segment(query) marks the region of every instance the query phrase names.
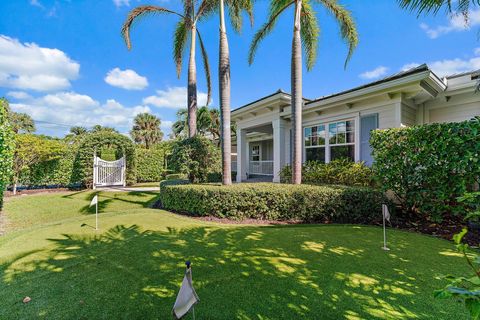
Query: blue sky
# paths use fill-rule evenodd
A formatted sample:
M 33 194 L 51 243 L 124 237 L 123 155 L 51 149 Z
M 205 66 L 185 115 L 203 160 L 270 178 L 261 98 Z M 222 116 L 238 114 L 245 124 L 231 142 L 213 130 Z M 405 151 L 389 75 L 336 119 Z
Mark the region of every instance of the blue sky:
M 176 18 L 172 16 L 158 16 L 145 19 L 137 25 L 132 33 L 133 48 L 129 53 L 120 35 L 120 28 L 129 10 L 140 4 L 156 4 L 179 10 L 179 0 L 11 0 L 0 2 L 0 95 L 8 98 L 14 110 L 30 114 L 37 122 L 38 133 L 63 136 L 70 125 L 82 125 L 88 127 L 98 124 L 113 126 L 122 132 L 128 132 L 135 113 L 148 111 L 162 118 L 162 128 L 168 134 L 177 109 L 185 106 L 186 60 L 180 79 L 177 79 L 172 58 L 172 36 Z M 480 25 L 480 11 L 472 11 L 469 27 L 458 17 L 450 17 L 441 12 L 435 17 L 420 17 L 400 9 L 395 0 L 342 0 L 352 12 L 359 30 L 360 42 L 347 68 L 343 67 L 347 48 L 341 40 L 337 24 L 320 6 L 316 7 L 321 29 L 318 61 L 311 72 L 304 71 L 304 97 L 313 98 L 351 88 L 380 78 L 418 64 L 427 63 L 441 76 L 480 68 L 480 42 L 476 39 Z M 288 92 L 290 87 L 290 59 L 292 11 L 285 12 L 275 30 L 261 45 L 253 65 L 248 67 L 247 58 L 248 47 L 255 31 L 265 21 L 269 1 L 259 0 L 255 6 L 255 24 L 252 29 L 246 21 L 241 35 L 229 32 L 232 68 L 232 106 L 235 108 L 282 88 Z M 213 73 L 213 106 L 217 106 L 218 98 L 217 72 L 218 54 L 218 20 L 214 17 L 199 26 L 208 51 Z M 198 59 L 199 100 L 205 101 L 206 84 L 200 59 Z

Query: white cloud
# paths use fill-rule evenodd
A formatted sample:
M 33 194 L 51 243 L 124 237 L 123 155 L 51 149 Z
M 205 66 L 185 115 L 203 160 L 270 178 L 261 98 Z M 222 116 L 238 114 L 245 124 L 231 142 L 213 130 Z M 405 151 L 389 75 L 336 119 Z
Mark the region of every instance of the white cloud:
M 15 99 L 20 100 L 30 99 L 32 98 L 28 93 L 21 91 L 11 91 L 7 93 L 7 96 L 11 97 Z
M 171 132 L 172 127 L 174 122 L 169 120 L 162 120 L 161 123 L 161 128 L 163 132 Z
M 433 61 L 427 63 L 430 69 L 434 71 L 438 76 L 442 77 L 456 74 L 471 71 L 480 69 L 480 51 L 477 47 L 474 51 L 476 56 L 471 58 L 463 59 L 458 58 L 452 59 L 448 59 Z M 402 67 L 402 71 L 410 69 L 419 65 L 418 63 L 408 63 Z
M 88 96 L 72 92 L 61 92 L 59 93 L 46 95 L 40 98 L 24 100 L 18 103 L 10 103 L 12 109 L 17 112 L 23 112 L 31 115 L 33 119 L 61 125 L 76 125 L 90 127 L 97 124 L 114 127 L 123 132 L 128 132 L 136 115 L 143 112 L 151 112 L 150 108 L 146 106 L 125 107 L 114 99 L 110 99 L 102 104 Z M 66 128 L 63 126 L 59 126 L 62 130 L 59 134 L 63 134 Z
M 420 23 L 420 28 L 425 31 L 428 37 L 432 39 L 435 39 L 443 35 L 447 34 L 451 32 L 456 32 L 469 30 L 473 27 L 480 25 L 480 9 L 476 10 L 471 10 L 469 13 L 469 17 L 468 22 L 466 22 L 464 16 L 460 14 L 454 15 L 450 17 L 448 25 L 439 26 L 435 27 L 431 27 L 424 23 Z
M 414 68 L 420 66 L 420 63 L 412 62 L 413 63 L 404 64 L 406 65 L 402 66 L 401 71 L 406 71 Z
M 130 4 L 130 0 L 113 0 L 113 2 L 117 8 L 123 6 L 129 6 Z
M 112 86 L 122 88 L 128 90 L 143 90 L 148 86 L 148 82 L 147 78 L 139 75 L 133 70 L 129 69 L 125 70 L 121 70 L 118 68 L 114 68 L 108 72 L 105 78 L 104 81 Z
M 6 87 L 25 90 L 47 91 L 60 90 L 69 88 L 71 84 L 70 81 L 78 78 L 80 66 L 78 63 L 72 60 L 63 52 L 57 49 L 43 48 L 34 43 L 20 43 L 18 39 L 14 39 L 0 34 L 0 87 Z
M 382 66 L 378 66 L 378 67 L 374 69 L 360 74 L 359 77 L 363 79 L 375 79 L 385 75 L 387 73 L 388 69 L 387 67 Z
M 165 90 L 157 90 L 157 95 L 147 97 L 143 99 L 143 104 L 150 105 L 161 108 L 181 109 L 187 107 L 187 87 L 170 87 Z M 198 91 L 197 93 L 198 101 L 198 105 L 202 106 L 206 105 L 208 94 Z
M 40 0 L 30 0 L 30 4 L 33 6 L 38 6 L 36 7 L 44 8 L 43 5 L 38 1 Z

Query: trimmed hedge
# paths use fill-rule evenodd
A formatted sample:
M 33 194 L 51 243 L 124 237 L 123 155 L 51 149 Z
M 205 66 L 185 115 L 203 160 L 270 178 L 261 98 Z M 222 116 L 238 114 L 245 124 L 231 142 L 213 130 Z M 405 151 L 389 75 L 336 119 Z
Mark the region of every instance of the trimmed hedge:
M 173 173 L 175 174 L 167 174 L 165 177 L 166 180 L 183 180 L 187 179 L 187 176 L 184 174 L 177 174 Z
M 445 214 L 465 214 L 466 210 L 463 205 L 458 202 L 457 198 L 473 188 L 480 178 L 480 117 L 472 120 L 458 123 L 431 124 L 397 129 L 377 130 L 372 132 L 370 142 L 373 148 L 374 170 L 384 191 L 392 190 L 405 211 L 417 213 L 437 221 L 441 221 Z
M 12 129 L 8 121 L 7 112 L 7 107 L 8 105 L 6 99 L 0 99 L 0 212 L 3 207 L 3 194 L 10 177 L 12 173 L 12 165 L 14 149 L 14 137 Z
M 169 151 L 171 147 L 171 144 L 167 142 L 163 142 L 153 146 L 149 149 L 137 145 L 135 152 L 137 170 L 137 182 L 152 182 L 161 181 L 163 176 L 165 172 L 165 156 Z
M 305 162 L 302 167 L 302 183 L 316 185 L 334 184 L 350 186 L 373 186 L 374 182 L 372 169 L 365 165 L 363 162 L 359 163 L 353 162 L 348 159 L 339 159 L 331 161 L 330 163 L 322 163 L 314 161 Z M 280 179 L 282 183 L 291 183 L 291 179 L 292 175 L 291 171 L 291 167 L 287 165 L 280 172 Z
M 336 186 L 285 185 L 269 183 L 237 184 L 230 186 L 224 186 L 209 184 L 196 184 L 186 185 L 183 180 L 179 185 L 178 181 L 165 181 L 160 184 L 160 199 L 164 209 L 200 216 L 213 216 L 221 218 L 240 219 L 249 218 L 271 220 L 298 220 L 308 222 L 361 223 L 370 223 L 381 220 L 381 204 L 387 201 L 381 192 L 369 188 Z

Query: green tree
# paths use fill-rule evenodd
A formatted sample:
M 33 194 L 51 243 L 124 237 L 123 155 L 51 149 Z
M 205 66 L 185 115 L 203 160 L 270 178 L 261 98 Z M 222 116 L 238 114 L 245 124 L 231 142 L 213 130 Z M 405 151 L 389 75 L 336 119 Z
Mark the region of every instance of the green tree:
M 0 99 L 0 212 L 3 207 L 3 194 L 10 177 L 12 173 L 12 164 L 14 148 L 14 134 L 12 129 L 9 123 L 7 114 L 8 108 L 7 109 L 8 104 L 6 99 Z
M 70 128 L 69 132 L 65 137 L 65 141 L 68 143 L 75 143 L 79 141 L 87 134 L 88 134 L 88 129 L 84 127 L 80 126 L 74 126 Z
M 207 136 L 212 139 L 210 140 L 219 141 L 220 137 L 220 111 L 217 109 L 204 106 L 197 110 L 197 130 L 199 135 L 203 136 Z M 177 119 L 172 126 L 172 134 L 174 138 L 186 138 L 186 130 L 188 126 L 186 119 L 187 111 L 186 109 L 180 109 L 177 113 Z
M 163 137 L 163 133 L 160 128 L 161 122 L 159 118 L 154 115 L 147 113 L 140 113 L 135 117 L 133 127 L 130 133 L 133 139 L 136 143 L 144 145 L 147 150 L 152 146 L 162 141 Z
M 335 0 L 271 0 L 268 20 L 259 30 L 255 35 L 252 41 L 249 52 L 248 59 L 249 63 L 252 64 L 258 47 L 261 42 L 273 29 L 281 14 L 291 7 L 294 6 L 294 17 L 293 34 L 291 58 L 291 78 L 293 141 L 292 183 L 297 184 L 301 184 L 302 152 L 302 108 L 303 104 L 302 87 L 302 48 L 306 58 L 306 64 L 307 70 L 311 70 L 316 62 L 319 30 L 318 20 L 313 9 L 313 5 L 318 4 L 322 5 L 329 13 L 331 13 L 340 25 L 341 36 L 347 43 L 349 47 L 345 67 L 358 43 L 358 36 L 355 24 L 350 11 L 346 9 Z
M 108 132 L 113 133 L 120 133 L 116 129 L 111 127 L 99 125 L 94 125 L 90 131 L 90 133 Z
M 13 161 L 13 193 L 16 194 L 17 186 L 20 175 L 22 171 L 39 163 L 56 159 L 64 152 L 65 144 L 58 140 L 46 139 L 40 137 L 32 134 L 19 134 L 15 136 L 15 151 Z
M 480 5 L 480 0 L 458 0 L 454 1 L 450 0 L 398 0 L 398 2 L 402 8 L 415 12 L 419 15 L 423 14 L 427 14 L 431 13 L 436 14 L 443 8 L 445 9 L 447 13 L 452 14 L 461 15 L 465 18 L 465 22 L 468 22 L 471 7 L 476 7 Z
M 13 112 L 10 108 L 8 100 L 4 98 L 0 98 L 0 104 L 8 116 L 9 123 L 12 129 L 16 134 L 21 133 L 32 133 L 36 131 L 35 124 L 33 120 L 28 114 L 24 113 L 19 113 Z
M 205 73 L 207 80 L 208 96 L 207 103 L 209 103 L 211 96 L 211 85 L 210 68 L 206 51 L 199 31 L 197 25 L 198 21 L 203 17 L 202 13 L 205 6 L 208 1 L 204 0 L 200 3 L 196 11 L 197 1 L 191 0 L 183 0 L 183 13 L 177 12 L 163 7 L 150 5 L 140 6 L 130 11 L 127 18 L 122 27 L 122 34 L 129 50 L 131 48 L 130 31 L 135 22 L 147 16 L 162 14 L 170 14 L 178 16 L 180 19 L 177 24 L 174 34 L 174 47 L 173 56 L 177 70 L 177 76 L 179 77 L 181 72 L 183 60 L 183 56 L 187 43 L 190 38 L 188 73 L 187 101 L 189 137 L 193 137 L 197 131 L 196 117 L 197 107 L 197 81 L 196 60 L 195 56 L 196 52 L 196 41 L 198 36 Z

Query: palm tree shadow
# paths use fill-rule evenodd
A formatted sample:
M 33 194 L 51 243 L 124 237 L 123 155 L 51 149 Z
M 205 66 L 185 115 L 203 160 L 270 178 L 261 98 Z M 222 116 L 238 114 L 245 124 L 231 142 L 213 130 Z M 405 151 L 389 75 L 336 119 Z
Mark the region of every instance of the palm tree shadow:
M 185 260 L 191 260 L 196 289 L 202 301 L 196 308 L 197 315 L 204 319 L 227 318 L 316 318 L 319 314 L 328 319 L 351 317 L 375 319 L 388 318 L 430 317 L 434 314 L 444 318 L 450 317 L 439 307 L 442 303 L 431 304 L 430 315 L 418 307 L 416 292 L 425 288 L 412 287 L 408 278 L 418 277 L 418 270 L 411 266 L 411 262 L 393 261 L 402 275 L 395 279 L 386 269 L 374 268 L 369 275 L 356 271 L 356 266 L 376 263 L 364 249 L 370 240 L 360 240 L 350 246 L 329 245 L 328 241 L 316 241 L 301 229 L 274 227 L 257 228 L 253 227 L 233 228 L 195 227 L 183 229 L 169 228 L 164 231 L 144 231 L 136 225 L 127 226 L 119 225 L 100 235 L 64 235 L 60 238 L 50 239 L 52 249 L 41 259 L 36 258 L 35 253 L 28 253 L 1 264 L 0 299 L 8 307 L 0 309 L 0 318 L 10 318 L 13 313 L 18 318 L 32 318 L 39 314 L 47 318 L 97 318 L 101 315 L 106 318 L 169 318 L 183 274 Z M 291 242 L 278 245 L 289 230 L 297 235 Z M 17 302 L 27 294 L 33 299 L 27 308 Z

